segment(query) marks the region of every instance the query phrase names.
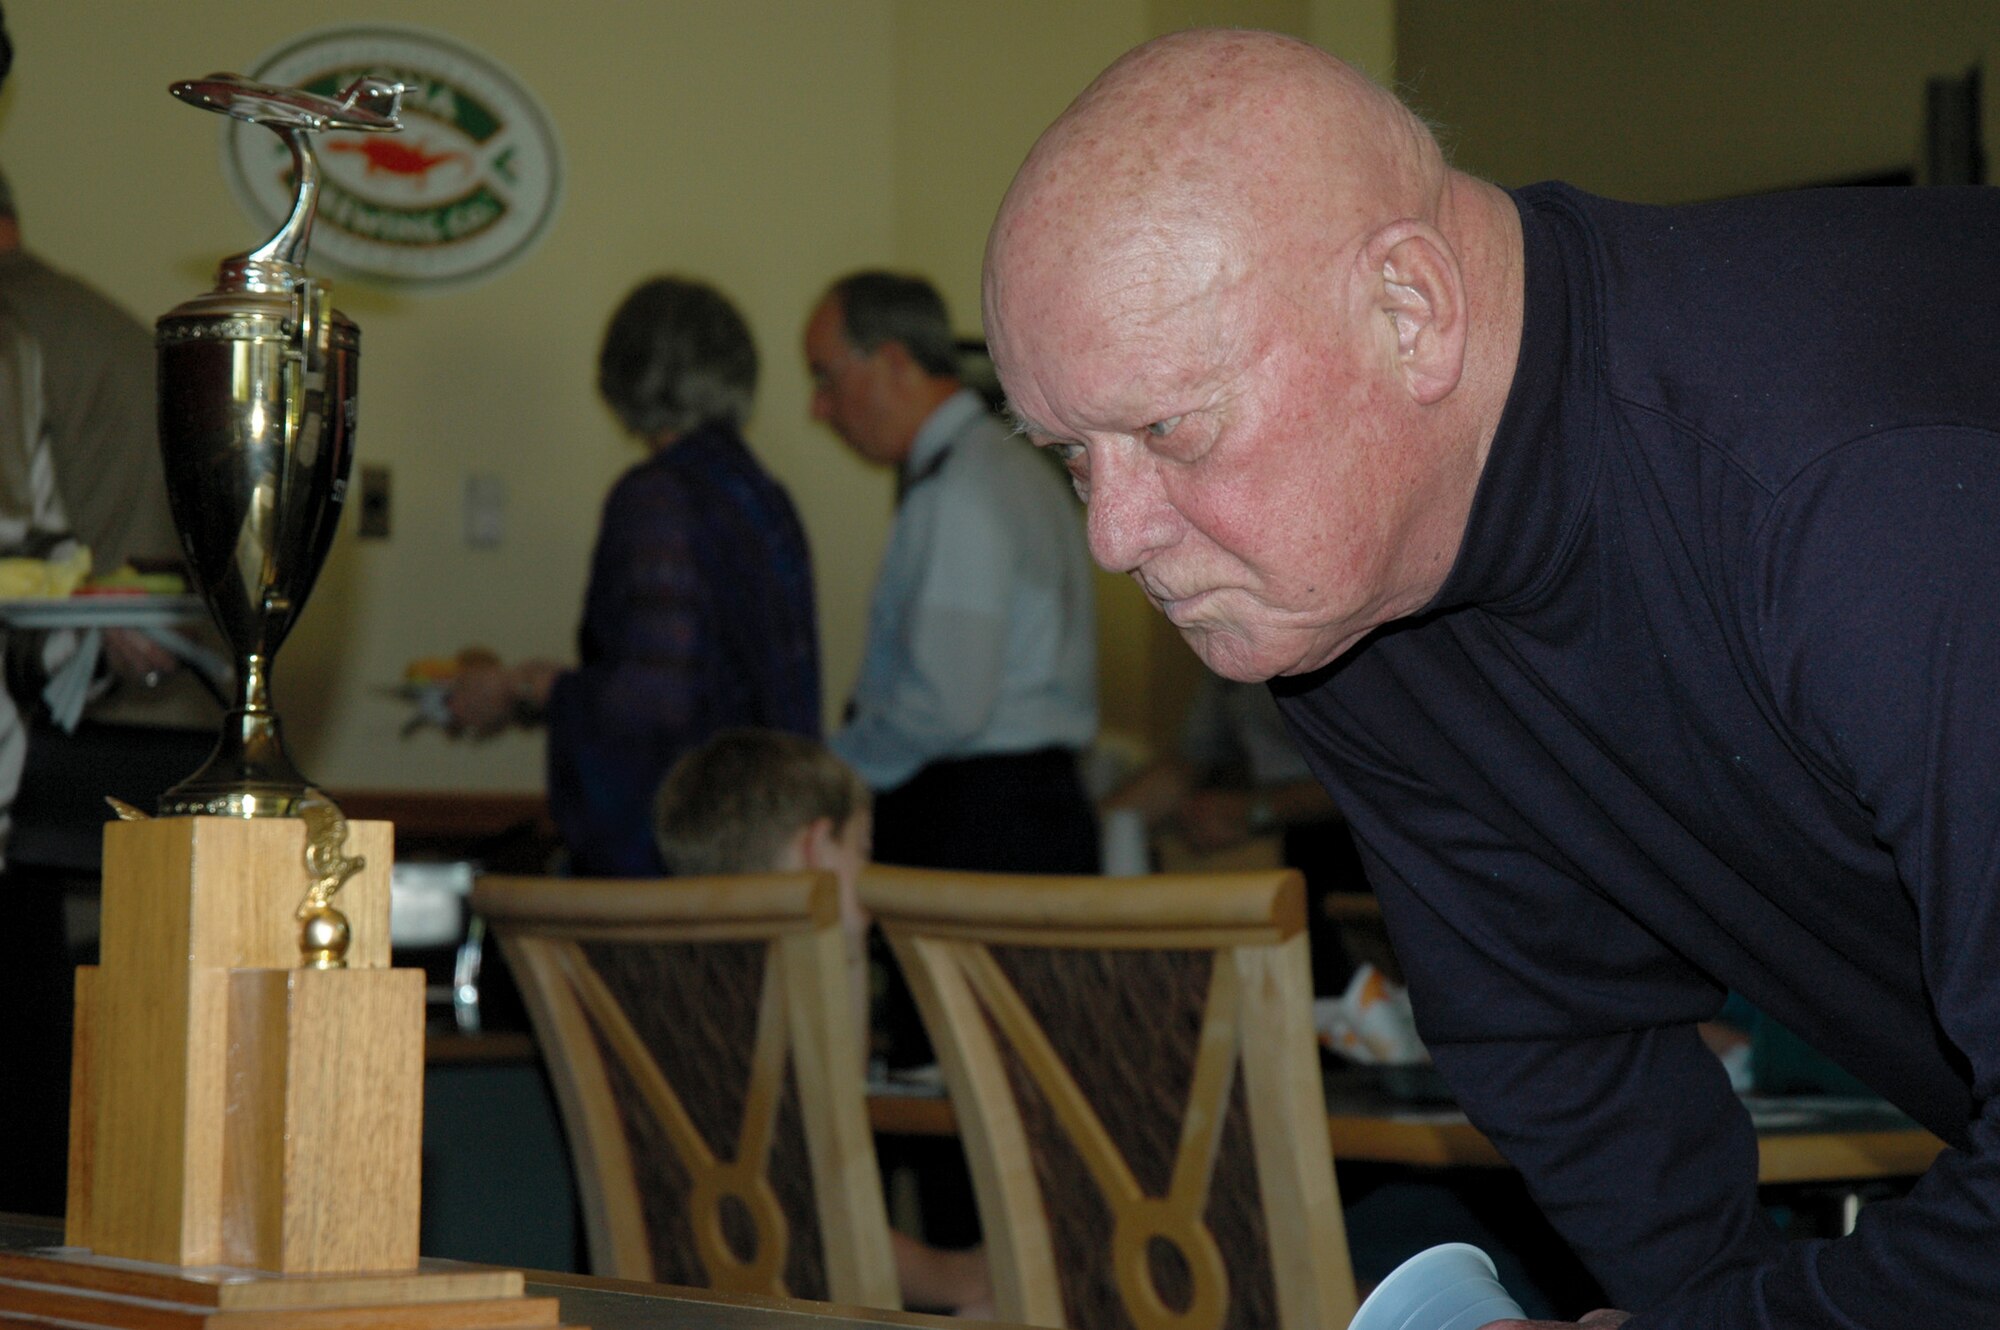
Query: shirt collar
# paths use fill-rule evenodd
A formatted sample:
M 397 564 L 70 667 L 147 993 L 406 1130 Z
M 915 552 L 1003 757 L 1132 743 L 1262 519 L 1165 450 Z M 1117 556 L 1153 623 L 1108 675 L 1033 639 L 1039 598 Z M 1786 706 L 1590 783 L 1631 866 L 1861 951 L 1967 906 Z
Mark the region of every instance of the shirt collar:
M 920 427 L 902 467 L 903 478 L 906 486 L 933 473 L 942 463 L 944 455 L 959 436 L 985 414 L 984 401 L 971 388 L 962 388 L 933 410 Z
M 653 454 L 657 458 L 673 458 L 672 465 L 683 466 L 697 464 L 709 458 L 743 446 L 733 426 L 720 420 L 704 422 L 696 426 Z
M 1559 186 L 1537 186 L 1514 194 L 1523 232 L 1525 293 L 1520 351 L 1514 379 L 1476 491 L 1464 538 L 1452 570 L 1426 612 L 1477 604 L 1493 610 L 1527 607 L 1558 576 L 1577 542 L 1598 457 L 1597 327 L 1588 262 L 1590 247 L 1572 203 L 1573 192 Z

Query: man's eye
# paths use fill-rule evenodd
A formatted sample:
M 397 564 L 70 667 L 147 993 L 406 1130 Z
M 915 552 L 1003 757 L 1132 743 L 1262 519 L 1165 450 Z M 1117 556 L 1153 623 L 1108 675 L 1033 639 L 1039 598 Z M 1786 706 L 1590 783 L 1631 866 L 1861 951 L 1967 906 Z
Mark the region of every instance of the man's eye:
M 1079 499 L 1087 502 L 1089 495 L 1089 471 L 1087 450 L 1084 444 L 1076 442 L 1055 441 L 1043 446 L 1057 458 L 1069 474 L 1075 491 Z
M 1152 422 L 1146 426 L 1147 433 L 1155 437 L 1164 437 L 1172 433 L 1184 417 L 1177 415 L 1158 421 Z

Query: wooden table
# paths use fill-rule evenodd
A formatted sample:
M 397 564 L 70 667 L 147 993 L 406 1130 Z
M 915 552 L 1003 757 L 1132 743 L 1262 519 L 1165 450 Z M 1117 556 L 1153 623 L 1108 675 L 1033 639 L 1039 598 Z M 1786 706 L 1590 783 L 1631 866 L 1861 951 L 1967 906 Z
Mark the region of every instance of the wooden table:
M 724 1294 L 706 1290 L 575 1275 L 528 1271 L 527 1294 L 558 1297 L 565 1325 L 600 1330 L 768 1330 L 779 1320 L 789 1330 L 861 1330 L 865 1327 L 903 1327 L 915 1330 L 963 1330 L 966 1321 L 920 1313 L 857 1307 L 790 1298 Z
M 1778 1184 L 1863 1181 L 1919 1176 L 1945 1147 L 1941 1140 L 1884 1103 L 1864 1100 L 1754 1097 L 1746 1100 L 1759 1130 L 1759 1183 Z M 1326 1081 L 1330 1136 L 1335 1160 L 1386 1163 L 1435 1168 L 1508 1168 L 1494 1146 L 1454 1106 L 1416 1105 L 1390 1098 L 1366 1070 L 1330 1073 Z M 958 1134 L 954 1109 L 939 1089 L 927 1088 L 871 1093 L 868 1106 L 873 1130 L 886 1136 L 949 1137 Z M 432 1036 L 431 1062 L 530 1061 L 536 1056 L 532 1037 L 523 1032 L 468 1036 Z
M 557 1298 L 563 1325 L 596 1330 L 766 1330 L 779 1320 L 791 1330 L 864 1330 L 868 1327 L 897 1327 L 901 1330 L 952 1330 L 966 1322 L 924 1314 L 835 1305 L 799 1299 L 720 1294 L 712 1291 L 530 1270 L 526 1272 L 526 1296 Z M 50 1220 L 0 1214 L 0 1248 L 13 1249 L 54 1245 L 61 1241 L 60 1225 Z M 394 1315 L 363 1311 L 352 1323 L 394 1327 Z M 146 1306 L 141 1313 L 160 1326 L 174 1324 L 170 1307 Z M 426 1270 L 474 1270 L 484 1268 L 463 1263 L 425 1261 Z M 9 1323 L 53 1327 L 60 1323 L 30 1320 Z
M 1942 1141 L 1885 1104 L 1869 1101 L 1819 1099 L 1746 1099 L 1759 1128 L 1759 1183 L 1854 1182 L 1923 1174 L 1944 1146 Z M 1335 1161 L 1379 1162 L 1430 1168 L 1508 1168 L 1494 1146 L 1455 1107 L 1402 1104 L 1370 1086 L 1368 1078 L 1335 1073 L 1328 1082 L 1329 1127 Z M 951 1102 L 939 1095 L 911 1091 L 870 1094 L 869 1109 L 874 1130 L 889 1135 L 946 1136 L 957 1133 Z

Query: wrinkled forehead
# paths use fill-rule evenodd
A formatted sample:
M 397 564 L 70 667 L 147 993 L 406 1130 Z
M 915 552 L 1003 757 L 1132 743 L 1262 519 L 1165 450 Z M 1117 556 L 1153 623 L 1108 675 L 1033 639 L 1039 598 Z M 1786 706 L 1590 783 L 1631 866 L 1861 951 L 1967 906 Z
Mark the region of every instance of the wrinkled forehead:
M 1128 251 L 1094 263 L 1074 250 L 1063 250 L 1044 267 L 1024 272 L 1018 283 L 1004 285 L 987 330 L 995 365 L 1017 418 L 1032 429 L 1066 437 L 1078 429 L 1125 427 L 1193 384 L 1214 380 L 1239 358 L 1233 351 L 1253 332 L 1254 308 L 1247 307 L 1224 269 L 1199 243 L 1179 248 L 1154 248 L 1137 258 Z

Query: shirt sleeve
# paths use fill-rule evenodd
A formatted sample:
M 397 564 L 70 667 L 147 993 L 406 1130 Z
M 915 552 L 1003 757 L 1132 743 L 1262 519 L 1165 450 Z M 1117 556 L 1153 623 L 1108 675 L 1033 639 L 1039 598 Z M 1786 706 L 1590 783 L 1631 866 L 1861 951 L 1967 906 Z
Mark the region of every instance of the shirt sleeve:
M 1985 431 L 1933 429 L 1882 436 L 1852 446 L 1857 453 L 1795 481 L 1772 512 L 1759 598 L 1759 631 L 1777 703 L 1818 762 L 1869 811 L 1917 911 L 1923 976 L 1938 1027 L 1963 1057 L 1976 1108 L 1966 1149 L 1946 1150 L 1905 1201 L 1866 1209 L 1852 1237 L 1815 1246 L 1745 1281 L 1734 1304 L 1718 1303 L 1708 1321 L 1777 1327 L 1846 1323 L 1875 1326 L 1974 1324 L 1992 1320 L 2000 1293 L 2000 967 L 2000 701 L 2000 445 Z M 1699 1324 L 1693 1313 L 1658 1325 Z
M 68 336 L 91 336 L 94 353 L 51 373 L 51 411 L 64 413 L 52 440 L 64 500 L 77 533 L 92 547 L 97 572 L 106 573 L 134 558 L 179 560 L 182 554 L 172 519 L 158 437 L 154 353 L 150 331 L 121 314 L 101 313 Z
M 907 547 L 891 549 L 892 564 L 876 594 L 906 594 L 905 604 L 880 607 L 871 617 L 871 633 L 886 633 L 887 641 L 869 641 L 870 667 L 856 692 L 854 714 L 830 744 L 875 790 L 895 789 L 930 761 L 965 754 L 967 744 L 986 727 L 1000 699 L 1006 665 L 1010 604 L 1017 572 L 1013 532 L 993 505 L 983 502 L 976 486 L 956 485 L 937 493 L 938 503 L 916 513 Z M 895 570 L 913 574 L 906 582 Z
M 1415 780 L 1388 749 L 1370 743 L 1361 726 L 1333 731 L 1310 721 L 1312 746 L 1340 758 L 1326 774 L 1349 814 L 1394 945 L 1409 978 L 1421 1033 L 1464 1110 L 1524 1178 L 1538 1204 L 1602 1283 L 1612 1304 L 1636 1312 L 1632 1330 L 1821 1330 L 1828 1325 L 1915 1326 L 1980 1323 L 1976 1309 L 1992 1307 L 1990 1248 L 1962 1182 L 1949 1180 L 1950 1151 L 1906 1202 L 1865 1208 L 1855 1236 L 1837 1240 L 1783 1241 L 1765 1216 L 1756 1191 L 1757 1145 L 1752 1123 L 1693 1026 L 1719 1009 L 1724 994 L 1600 892 L 1560 871 L 1561 856 L 1522 827 L 1476 817 L 1448 793 Z M 1941 1183 L 1946 1190 L 1937 1225 L 1912 1216 Z
M 1774 1255 L 1780 1242 L 1756 1194 L 1757 1147 L 1752 1122 L 1694 1027 L 1720 1007 L 1724 994 L 1600 893 L 1561 872 L 1520 828 L 1489 824 L 1443 792 L 1419 782 L 1392 756 L 1352 729 L 1333 734 L 1309 716 L 1303 722 L 1315 751 L 1338 751 L 1341 764 L 1328 778 L 1349 819 L 1411 989 L 1421 1035 L 1468 1117 L 1522 1174 L 1538 1204 L 1604 1286 L 1614 1305 L 1629 1309 L 1658 1307 L 1748 1270 Z

